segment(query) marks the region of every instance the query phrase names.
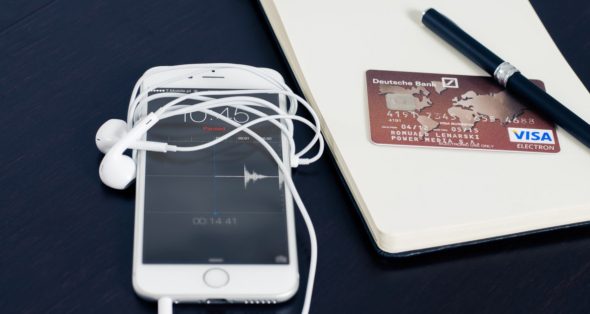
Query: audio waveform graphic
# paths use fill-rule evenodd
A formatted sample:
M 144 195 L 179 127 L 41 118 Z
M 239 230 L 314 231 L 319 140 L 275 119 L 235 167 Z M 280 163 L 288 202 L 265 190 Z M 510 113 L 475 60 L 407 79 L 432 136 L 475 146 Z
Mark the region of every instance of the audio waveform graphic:
M 273 175 L 268 175 L 260 174 L 254 171 L 249 171 L 244 164 L 244 170 L 243 175 L 215 175 L 216 178 L 244 178 L 244 188 L 247 189 L 250 182 L 254 183 L 259 180 L 268 179 L 278 179 L 279 187 L 282 188 L 283 178 L 279 170 L 279 175 L 271 176 Z

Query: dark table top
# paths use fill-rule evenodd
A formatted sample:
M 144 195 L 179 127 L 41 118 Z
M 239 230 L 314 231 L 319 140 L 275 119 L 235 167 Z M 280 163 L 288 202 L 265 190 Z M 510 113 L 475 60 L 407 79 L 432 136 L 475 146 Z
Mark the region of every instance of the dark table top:
M 120 192 L 106 188 L 99 180 L 97 170 L 101 155 L 95 148 L 93 138 L 98 127 L 107 119 L 124 117 L 133 83 L 146 69 L 159 65 L 214 62 L 231 62 L 274 68 L 283 74 L 291 86 L 295 84 L 261 12 L 253 1 L 136 1 L 10 0 L 2 2 L 0 12 L 0 286 L 0 311 L 6 313 L 156 313 L 156 304 L 140 300 L 133 291 L 131 281 L 134 194 L 132 190 Z M 328 151 L 318 163 L 298 169 L 293 177 L 316 225 L 319 239 L 319 266 L 312 308 L 315 313 L 543 312 L 588 313 L 590 309 L 590 227 L 580 227 L 405 259 L 385 260 L 375 253 Z M 534 0 L 533 5 L 563 53 L 586 85 L 590 87 L 590 2 L 579 0 Z M 223 306 L 179 305 L 174 313 L 297 313 L 302 306 L 304 288 L 289 302 L 274 306 L 227 305 Z M 299 218 L 297 239 L 304 287 L 310 249 L 305 228 Z M 296 139 L 301 142 L 311 135 L 305 132 Z

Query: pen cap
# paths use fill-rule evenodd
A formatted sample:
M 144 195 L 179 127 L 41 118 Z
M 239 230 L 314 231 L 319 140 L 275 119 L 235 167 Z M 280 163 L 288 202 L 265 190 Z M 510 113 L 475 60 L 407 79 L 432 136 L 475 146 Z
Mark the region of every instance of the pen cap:
M 496 55 L 456 25 L 455 23 L 433 8 L 429 8 L 422 16 L 422 23 L 428 28 L 483 69 L 492 76 L 496 68 L 504 61 Z

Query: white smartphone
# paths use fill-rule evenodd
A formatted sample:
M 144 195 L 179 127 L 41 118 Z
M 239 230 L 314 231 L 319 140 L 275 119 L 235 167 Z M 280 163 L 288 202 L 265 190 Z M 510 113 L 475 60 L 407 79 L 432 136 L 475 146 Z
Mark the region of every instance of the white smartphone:
M 141 297 L 154 300 L 163 297 L 169 297 L 176 302 L 219 303 L 274 303 L 284 301 L 293 296 L 298 289 L 299 281 L 292 198 L 277 164 L 259 142 L 242 132 L 226 141 L 204 150 L 193 152 L 139 152 L 136 188 L 136 210 L 133 267 L 133 287 Z M 155 88 L 151 93 L 172 92 L 188 93 L 200 90 L 272 89 L 272 85 L 258 76 L 234 69 L 205 69 L 199 74 L 189 75 L 196 70 L 156 67 L 148 71 L 141 90 Z M 193 113 L 162 120 L 146 134 L 146 140 L 161 141 L 180 146 L 192 146 L 207 142 L 230 131 L 232 127 L 222 121 L 202 113 Z M 288 165 L 288 142 L 276 126 L 266 122 L 253 127 L 282 157 L 284 164 Z M 242 125 L 256 118 L 253 114 L 227 107 L 213 109 Z M 173 98 L 154 100 L 144 105 L 145 112 L 153 112 Z M 286 97 L 275 95 L 257 95 L 285 109 Z M 263 69 L 275 79 L 283 81 L 279 73 L 269 69 Z M 193 100 L 182 103 L 191 104 L 198 102 Z M 169 81 L 184 76 L 182 80 Z

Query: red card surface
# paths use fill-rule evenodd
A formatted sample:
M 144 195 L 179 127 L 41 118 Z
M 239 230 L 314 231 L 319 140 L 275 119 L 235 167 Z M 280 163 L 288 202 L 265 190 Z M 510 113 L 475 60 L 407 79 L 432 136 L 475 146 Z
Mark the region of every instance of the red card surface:
M 368 70 L 367 75 L 367 88 L 370 119 L 371 138 L 374 143 L 383 144 L 455 148 L 557 153 L 560 149 L 554 124 L 546 120 L 522 103 L 511 96 L 490 77 L 406 72 Z M 534 81 L 538 86 L 543 87 L 542 81 Z

